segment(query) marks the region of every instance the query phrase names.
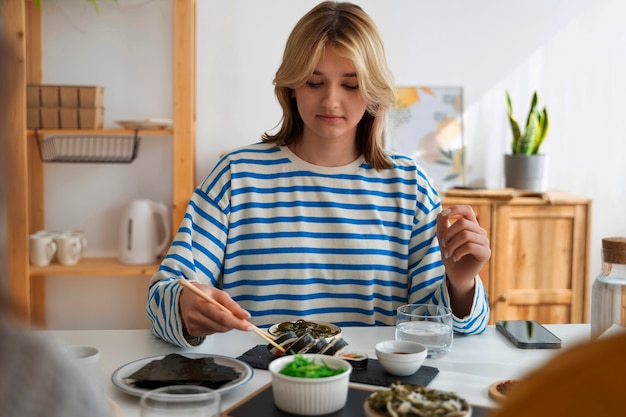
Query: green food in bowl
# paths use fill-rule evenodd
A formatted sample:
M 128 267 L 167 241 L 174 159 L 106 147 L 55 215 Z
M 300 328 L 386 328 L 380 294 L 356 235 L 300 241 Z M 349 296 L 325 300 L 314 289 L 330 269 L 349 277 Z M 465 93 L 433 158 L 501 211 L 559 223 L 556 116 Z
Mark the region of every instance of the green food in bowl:
M 323 360 L 321 364 L 315 363 L 315 360 L 309 360 L 300 355 L 295 355 L 294 360 L 285 366 L 279 373 L 288 376 L 302 378 L 321 378 L 333 376 L 340 374 L 347 370 L 343 367 L 335 369 L 330 368 Z

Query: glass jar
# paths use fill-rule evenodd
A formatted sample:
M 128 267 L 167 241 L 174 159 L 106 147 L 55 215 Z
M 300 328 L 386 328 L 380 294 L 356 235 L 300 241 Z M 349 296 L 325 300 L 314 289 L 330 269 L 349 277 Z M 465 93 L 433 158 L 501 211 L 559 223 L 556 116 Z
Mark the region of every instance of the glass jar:
M 595 339 L 612 326 L 616 325 L 626 328 L 626 238 L 616 237 L 602 239 L 602 268 L 601 272 L 592 285 L 591 310 L 591 338 Z

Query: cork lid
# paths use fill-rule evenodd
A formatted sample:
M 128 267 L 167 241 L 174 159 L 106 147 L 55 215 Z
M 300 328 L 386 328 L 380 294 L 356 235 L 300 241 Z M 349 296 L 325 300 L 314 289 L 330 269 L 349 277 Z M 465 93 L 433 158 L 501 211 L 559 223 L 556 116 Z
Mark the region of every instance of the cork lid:
M 604 262 L 614 263 L 621 264 L 626 264 L 626 238 L 622 237 L 610 237 L 608 238 L 603 238 L 602 241 L 603 252 L 604 258 Z

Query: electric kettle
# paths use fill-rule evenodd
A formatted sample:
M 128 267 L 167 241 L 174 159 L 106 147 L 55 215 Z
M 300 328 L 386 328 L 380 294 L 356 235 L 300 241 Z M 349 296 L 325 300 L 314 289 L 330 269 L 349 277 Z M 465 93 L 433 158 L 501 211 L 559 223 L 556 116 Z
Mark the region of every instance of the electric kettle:
M 127 264 L 148 264 L 157 262 L 165 249 L 170 239 L 170 226 L 167 208 L 163 203 L 142 199 L 133 201 L 124 209 L 120 225 L 119 240 L 119 262 Z

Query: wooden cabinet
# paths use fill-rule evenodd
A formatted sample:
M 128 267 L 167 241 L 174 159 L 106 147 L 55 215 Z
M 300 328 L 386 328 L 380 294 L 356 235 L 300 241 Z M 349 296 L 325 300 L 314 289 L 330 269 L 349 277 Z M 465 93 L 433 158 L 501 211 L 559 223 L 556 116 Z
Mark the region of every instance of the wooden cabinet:
M 45 267 L 33 267 L 29 264 L 28 247 L 28 235 L 40 229 L 45 229 L 44 218 L 45 209 L 43 164 L 39 156 L 36 136 L 26 128 L 26 84 L 40 84 L 43 78 L 42 53 L 43 47 L 41 10 L 30 0 L 4 1 L 4 34 L 10 46 L 18 55 L 8 64 L 18 86 L 9 104 L 9 108 L 13 115 L 7 128 L 8 136 L 8 170 L 12 175 L 8 183 L 7 231 L 9 283 L 11 314 L 14 319 L 45 326 L 45 277 L 49 275 L 152 275 L 159 265 L 122 265 L 115 259 L 82 259 L 78 266 L 66 267 L 55 263 Z M 142 131 L 141 135 L 170 133 L 172 137 L 172 231 L 177 229 L 183 217 L 189 197 L 195 186 L 195 78 L 196 0 L 172 0 L 173 30 L 173 127 L 171 131 Z M 132 134 L 133 130 L 107 129 L 107 133 Z M 54 133 L 77 133 L 58 130 Z M 91 132 L 80 131 L 81 135 Z
M 579 323 L 588 321 L 589 255 L 591 204 L 589 199 L 558 192 L 550 192 L 532 195 L 524 195 L 505 190 L 499 193 L 493 189 L 489 192 L 453 190 L 441 198 L 444 207 L 459 204 L 467 204 L 473 207 L 479 222 L 488 233 L 492 256 L 481 272 L 481 277 L 485 284 L 492 311 L 491 324 L 500 319 L 532 319 L 545 323 Z

